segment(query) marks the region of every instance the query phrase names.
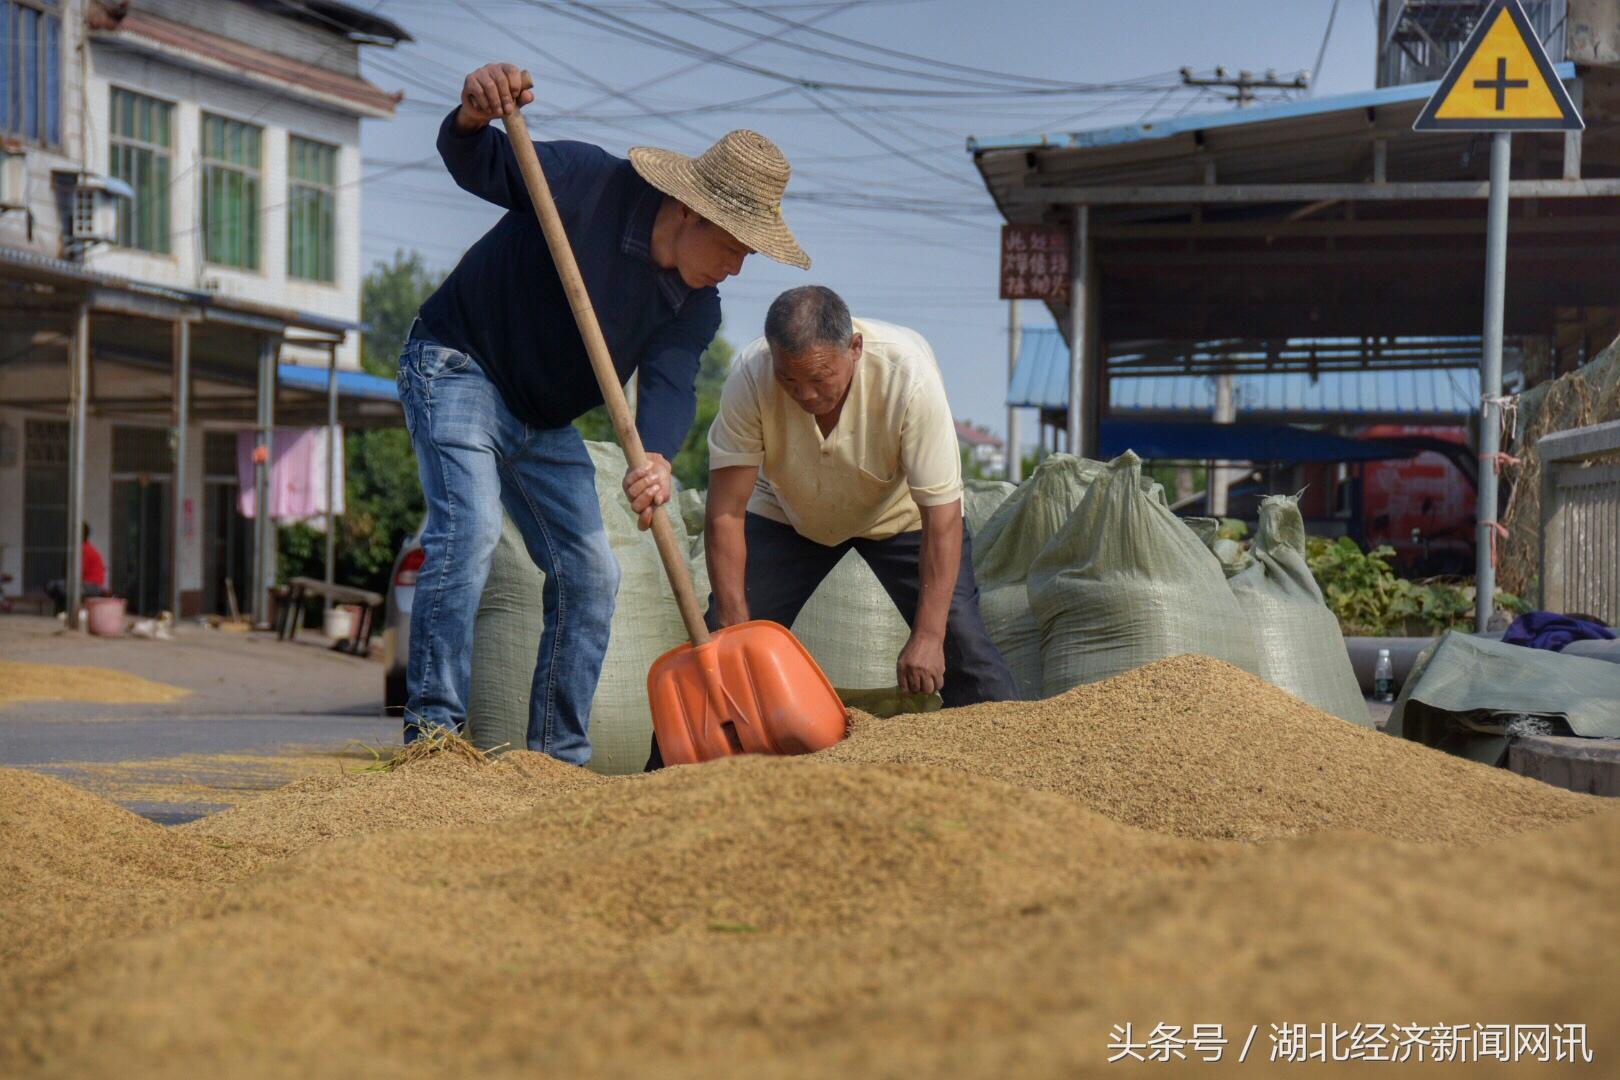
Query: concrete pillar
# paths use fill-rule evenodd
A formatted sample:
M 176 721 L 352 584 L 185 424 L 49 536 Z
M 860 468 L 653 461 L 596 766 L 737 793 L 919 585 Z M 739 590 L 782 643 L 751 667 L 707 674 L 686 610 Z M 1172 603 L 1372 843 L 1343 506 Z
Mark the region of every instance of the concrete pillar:
M 1210 471 L 1208 495 L 1208 515 L 1214 517 L 1224 517 L 1228 511 L 1228 491 L 1234 472 L 1223 459 L 1215 462 Z M 1236 409 L 1232 374 L 1215 375 L 1215 406 L 1212 417 L 1216 424 L 1232 424 L 1236 418 Z
M 335 491 L 339 466 L 337 455 L 342 452 L 342 447 L 336 444 L 335 430 L 338 422 L 337 353 L 338 344 L 334 342 L 328 346 L 328 375 L 327 386 L 328 422 L 326 436 L 327 463 L 325 561 L 325 580 L 328 585 L 335 584 Z M 323 610 L 329 609 L 333 601 L 328 597 L 323 599 Z
M 188 429 L 190 421 L 190 322 L 182 317 L 174 322 L 172 351 L 173 369 L 173 394 L 172 417 L 173 428 L 172 517 L 170 555 L 171 569 L 170 610 L 178 620 L 182 612 L 182 557 L 185 541 L 185 513 L 187 486 L 186 465 L 188 453 Z
M 1090 206 L 1082 203 L 1074 208 L 1074 229 L 1071 258 L 1070 307 L 1070 369 L 1066 442 L 1070 453 L 1094 457 L 1095 431 L 1087 431 L 1094 387 L 1089 371 L 1092 331 L 1091 321 L 1095 313 L 1090 296 L 1096 275 L 1091 262 Z
M 76 313 L 72 337 L 70 363 L 68 532 L 66 558 L 67 580 L 66 614 L 68 627 L 79 629 L 79 612 L 83 599 L 83 570 L 82 551 L 85 516 L 85 494 L 87 406 L 89 393 L 90 310 L 87 302 L 81 304 Z
M 279 336 L 267 335 L 261 339 L 258 374 L 255 470 L 255 512 L 254 575 L 251 608 L 255 624 L 261 627 L 268 626 L 270 614 L 270 593 L 277 571 L 277 540 L 274 524 L 268 511 L 270 500 L 270 472 L 280 340 Z
M 1020 419 L 1018 409 L 1009 404 L 1007 412 L 1006 437 L 1006 480 L 1018 484 L 1022 478 L 1022 466 L 1020 448 Z M 1021 332 L 1017 298 L 1009 301 L 1009 350 L 1008 357 L 1009 397 L 1021 342 Z

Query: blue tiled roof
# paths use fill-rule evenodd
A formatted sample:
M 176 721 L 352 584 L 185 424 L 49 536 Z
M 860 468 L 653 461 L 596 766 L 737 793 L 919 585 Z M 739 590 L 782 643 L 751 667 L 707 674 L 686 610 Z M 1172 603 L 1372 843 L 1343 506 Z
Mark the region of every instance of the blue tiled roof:
M 1238 374 L 1232 377 L 1240 416 L 1262 417 L 1268 414 L 1381 415 L 1395 414 L 1458 418 L 1468 416 L 1478 404 L 1478 371 L 1467 368 L 1419 370 L 1327 371 L 1313 376 L 1307 373 Z M 1018 361 L 1010 384 L 1007 405 L 1064 410 L 1068 400 L 1068 347 L 1055 328 L 1023 329 Z M 1113 377 L 1109 389 L 1110 414 L 1177 413 L 1207 418 L 1216 406 L 1213 379 L 1204 375 L 1175 375 L 1171 376 Z
M 396 382 L 389 378 L 351 371 L 338 371 L 337 376 L 339 397 L 350 397 L 384 401 L 398 401 Z M 281 385 L 324 393 L 327 388 L 327 369 L 322 367 L 283 363 L 278 366 L 278 380 Z

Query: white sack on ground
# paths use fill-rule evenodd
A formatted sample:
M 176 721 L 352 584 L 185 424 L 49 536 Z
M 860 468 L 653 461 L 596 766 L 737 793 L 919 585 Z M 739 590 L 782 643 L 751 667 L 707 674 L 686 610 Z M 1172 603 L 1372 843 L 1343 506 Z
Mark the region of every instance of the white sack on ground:
M 1338 621 L 1327 606 L 1306 561 L 1306 532 L 1296 497 L 1272 495 L 1261 502 L 1257 532 L 1251 547 L 1252 566 L 1230 578 L 1228 583 L 1246 617 L 1256 645 L 1261 677 L 1324 711 L 1361 726 L 1372 726 L 1368 710 L 1351 665 Z
M 597 493 L 609 542 L 622 573 L 608 648 L 591 713 L 589 732 L 593 750 L 589 769 L 609 776 L 639 772 L 646 763 L 652 728 L 646 685 L 647 672 L 658 657 L 688 639 L 651 533 L 640 531 L 621 485 L 626 466 L 622 450 L 615 443 L 586 442 L 596 468 Z M 480 608 L 474 647 L 472 727 L 476 744 L 525 746 L 529 692 L 541 628 L 539 597 L 545 575 L 530 561 L 515 528 L 507 523 Z M 669 514 L 682 550 L 692 548 L 679 504 Z M 708 592 L 707 573 L 700 557 L 691 569 L 700 604 Z M 520 612 L 511 609 L 519 602 L 534 606 Z
M 1044 459 L 1025 482 L 1007 498 L 974 537 L 974 565 L 980 591 L 980 610 L 992 639 L 1008 665 L 1022 698 L 1030 700 L 1042 697 L 1040 629 L 1030 609 L 1026 581 L 1030 565 L 1078 505 L 1102 464 L 1065 454 L 1054 454 Z
M 1187 653 L 1211 656 L 1258 674 L 1254 643 L 1216 557 L 1166 505 L 1160 486 L 1143 482 L 1140 458 L 1128 451 L 1101 469 L 1077 509 L 1037 557 L 1027 579 L 1031 610 L 1041 627 L 1042 693 L 1048 696 L 1165 658 Z

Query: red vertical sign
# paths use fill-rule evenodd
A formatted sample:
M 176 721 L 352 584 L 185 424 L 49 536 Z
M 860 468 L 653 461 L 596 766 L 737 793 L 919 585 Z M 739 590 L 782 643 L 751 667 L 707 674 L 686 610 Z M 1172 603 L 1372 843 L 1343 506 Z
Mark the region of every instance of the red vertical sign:
M 1069 295 L 1070 255 L 1068 229 L 1055 225 L 1008 224 L 1002 227 L 1000 278 L 1000 298 L 1005 299 L 1032 299 L 1066 304 Z

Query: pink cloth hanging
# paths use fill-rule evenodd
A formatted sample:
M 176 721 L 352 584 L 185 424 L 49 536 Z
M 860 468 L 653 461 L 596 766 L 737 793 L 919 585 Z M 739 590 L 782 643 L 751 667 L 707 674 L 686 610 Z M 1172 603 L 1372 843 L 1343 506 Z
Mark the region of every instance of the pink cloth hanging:
M 269 509 L 272 520 L 283 525 L 312 520 L 314 524 L 321 524 L 327 509 L 327 429 L 323 427 L 299 430 L 276 430 L 272 433 L 270 466 Z M 248 519 L 256 516 L 256 497 L 253 455 L 256 444 L 256 432 L 239 431 L 237 445 L 240 514 Z M 334 442 L 338 457 L 332 513 L 344 514 L 343 432 L 340 426 L 334 430 Z

